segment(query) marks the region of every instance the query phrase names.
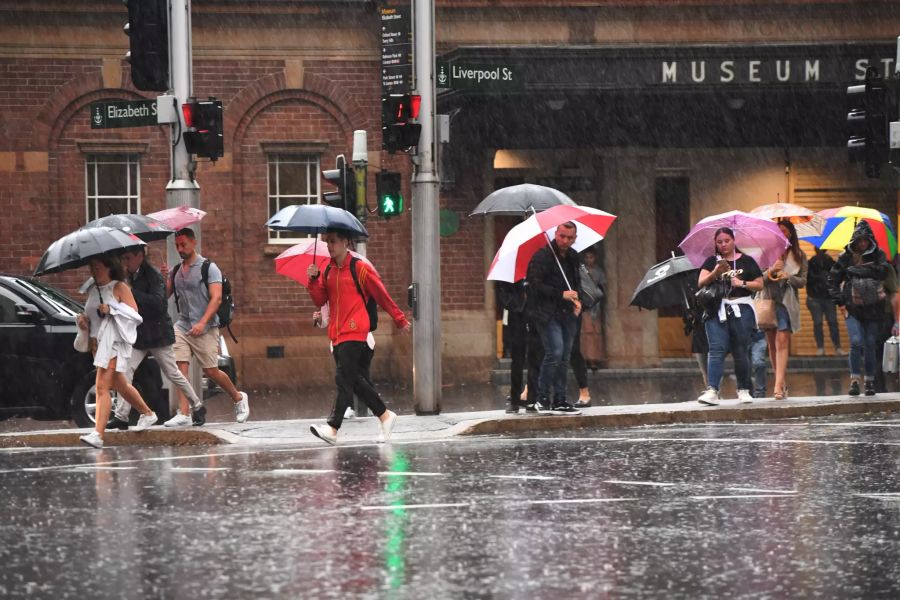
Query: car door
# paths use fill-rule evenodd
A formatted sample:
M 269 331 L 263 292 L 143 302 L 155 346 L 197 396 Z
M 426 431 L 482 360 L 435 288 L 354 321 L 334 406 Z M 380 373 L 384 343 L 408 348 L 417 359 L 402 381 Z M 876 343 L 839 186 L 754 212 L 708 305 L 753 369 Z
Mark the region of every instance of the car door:
M 21 406 L 31 405 L 33 401 L 27 391 L 27 383 L 33 376 L 34 363 L 27 355 L 31 337 L 36 329 L 37 325 L 20 321 L 16 306 L 28 303 L 24 298 L 0 285 L 0 410 L 6 410 Z

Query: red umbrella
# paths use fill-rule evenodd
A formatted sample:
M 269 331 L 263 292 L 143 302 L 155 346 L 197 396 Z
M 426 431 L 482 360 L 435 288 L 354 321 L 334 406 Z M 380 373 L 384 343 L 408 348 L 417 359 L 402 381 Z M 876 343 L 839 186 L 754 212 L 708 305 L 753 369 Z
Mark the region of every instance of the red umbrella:
M 490 267 L 487 279 L 514 282 L 524 278 L 531 258 L 537 250 L 549 244 L 554 235 L 557 226 L 571 220 L 577 228 L 577 238 L 572 247 L 575 251 L 579 252 L 603 239 L 616 216 L 598 209 L 582 206 L 561 204 L 549 208 L 540 213 L 535 214 L 511 229 L 505 238 Z
M 185 205 L 167 209 L 145 215 L 160 221 L 176 231 L 200 221 L 206 214 L 206 212 L 196 208 Z
M 314 262 L 318 265 L 320 272 L 324 272 L 326 266 L 331 260 L 327 248 L 327 244 L 320 240 L 314 241 L 310 240 L 299 243 L 282 252 L 275 260 L 275 267 L 276 273 L 290 277 L 305 287 L 309 287 L 309 280 L 306 269 Z M 353 251 L 349 251 L 350 254 L 365 262 L 367 266 L 378 276 L 378 272 L 367 258 Z

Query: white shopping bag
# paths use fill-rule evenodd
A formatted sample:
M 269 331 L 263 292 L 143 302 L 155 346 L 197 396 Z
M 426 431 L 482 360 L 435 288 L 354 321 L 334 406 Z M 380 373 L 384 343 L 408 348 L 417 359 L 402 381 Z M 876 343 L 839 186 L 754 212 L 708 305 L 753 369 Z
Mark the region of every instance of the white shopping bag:
M 884 373 L 897 373 L 900 369 L 900 338 L 893 336 L 884 342 L 883 360 L 882 369 Z

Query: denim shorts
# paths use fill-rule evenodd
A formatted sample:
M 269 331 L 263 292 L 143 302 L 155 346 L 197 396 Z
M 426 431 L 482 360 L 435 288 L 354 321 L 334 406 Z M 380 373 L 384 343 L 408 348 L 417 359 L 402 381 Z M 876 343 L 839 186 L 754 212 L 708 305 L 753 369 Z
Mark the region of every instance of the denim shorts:
M 791 331 L 791 326 L 790 317 L 786 307 L 782 304 L 776 304 L 776 329 L 779 331 Z

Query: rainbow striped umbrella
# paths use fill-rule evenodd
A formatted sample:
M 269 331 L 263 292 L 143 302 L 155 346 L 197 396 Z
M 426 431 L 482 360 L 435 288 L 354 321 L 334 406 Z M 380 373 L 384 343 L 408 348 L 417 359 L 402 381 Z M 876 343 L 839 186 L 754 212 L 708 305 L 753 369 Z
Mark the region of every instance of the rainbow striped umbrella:
M 874 209 L 855 206 L 845 206 L 837 208 L 819 211 L 819 215 L 825 219 L 825 225 L 820 236 L 804 236 L 799 238 L 820 248 L 828 250 L 843 250 L 850 240 L 857 223 L 861 220 L 868 222 L 874 234 L 877 245 L 884 251 L 888 259 L 892 259 L 897 252 L 897 241 L 890 218 L 886 214 Z

